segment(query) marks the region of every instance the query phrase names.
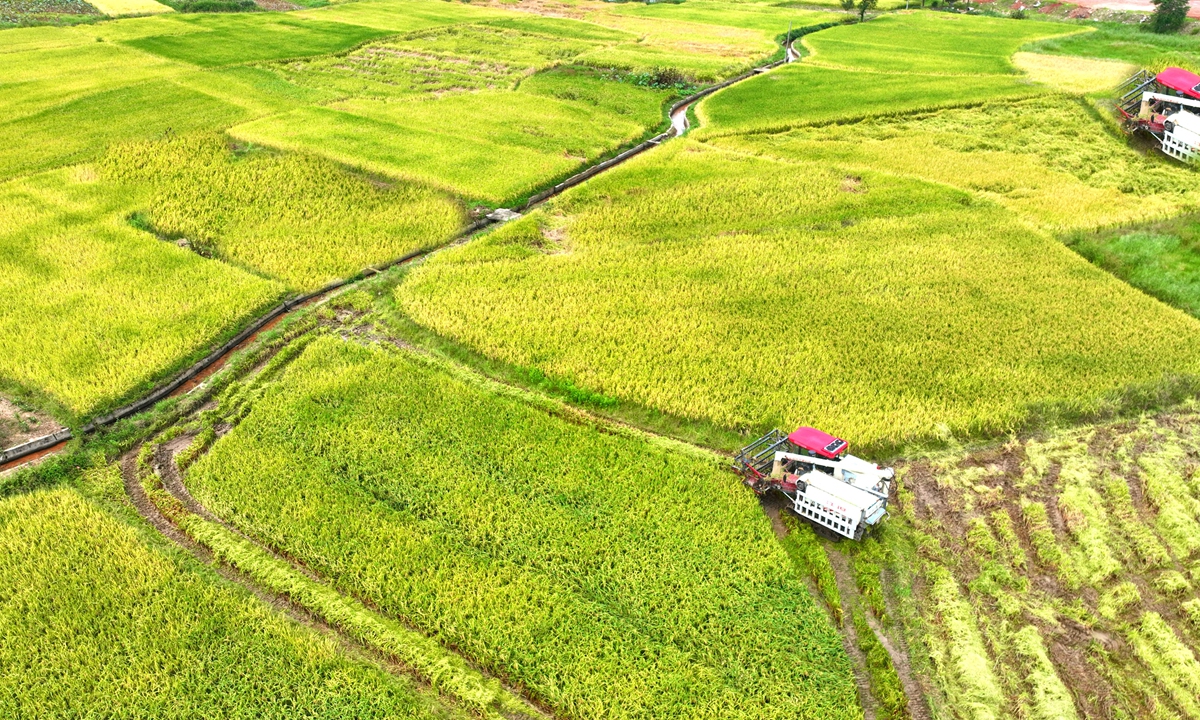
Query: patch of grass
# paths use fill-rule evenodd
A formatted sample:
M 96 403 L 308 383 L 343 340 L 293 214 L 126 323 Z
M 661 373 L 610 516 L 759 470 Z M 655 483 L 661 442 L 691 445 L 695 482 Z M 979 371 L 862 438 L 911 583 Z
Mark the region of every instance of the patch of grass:
M 1043 564 L 1056 568 L 1062 565 L 1064 557 L 1049 523 L 1046 507 L 1043 503 L 1022 498 L 1021 503 L 1021 511 L 1036 555 Z
M 189 471 L 188 485 L 206 506 L 392 616 L 406 620 L 522 686 L 563 714 L 591 714 L 590 708 L 620 717 L 773 716 L 856 717 L 852 674 L 836 634 L 789 567 L 757 505 L 715 457 L 615 427 L 604 432 L 545 413 L 548 403 L 489 383 L 405 353 L 346 343 L 327 337 L 314 341 L 263 394 L 245 419 Z
M 238 330 L 244 321 L 264 311 L 282 295 L 283 286 L 199 256 L 130 227 L 124 220 L 145 198 L 136 188 L 103 184 L 87 166 L 55 171 L 0 185 L 0 248 L 3 252 L 0 292 L 7 299 L 0 306 L 0 379 L 49 394 L 61 418 L 73 421 L 108 408 L 123 398 L 146 391 L 150 384 Z
M 0 592 L 6 599 L 0 618 L 5 641 L 0 648 L 0 713 L 10 717 L 68 718 L 97 711 L 131 716 L 274 717 L 307 716 L 373 718 L 446 716 L 427 694 L 365 662 L 348 659 L 333 641 L 298 627 L 251 596 L 222 584 L 214 573 L 145 543 L 134 529 L 95 506 L 73 490 L 59 488 L 0 500 Z M 115 476 L 103 482 L 121 484 L 115 466 L 101 472 Z
M 1141 26 L 1119 23 L 1100 23 L 1094 26 L 1094 31 L 1041 39 L 1023 48 L 1032 52 L 1120 60 L 1157 71 L 1162 70 L 1159 66 L 1167 63 L 1200 66 L 1200 41 L 1196 37 L 1177 34 L 1156 34 Z
M 1156 590 L 1166 595 L 1181 595 L 1191 590 L 1191 585 L 1183 574 L 1177 571 L 1165 571 L 1157 576 L 1154 580 L 1153 584 Z
M 231 152 L 222 137 L 214 134 L 199 134 L 113 147 L 97 165 L 103 178 L 146 187 L 145 217 L 158 233 L 171 237 L 185 237 L 194 245 L 232 262 L 282 280 L 295 289 L 310 290 L 357 273 L 370 265 L 392 260 L 414 250 L 439 244 L 455 233 L 463 222 L 461 210 L 448 198 L 426 188 L 406 183 L 379 184 L 318 157 L 252 152 L 240 156 Z
M 1200 317 L 1200 218 L 1194 215 L 1153 225 L 1145 229 L 1104 230 L 1089 234 L 1078 233 L 1067 240 L 1070 246 L 1091 261 L 1144 291 L 1195 316 Z

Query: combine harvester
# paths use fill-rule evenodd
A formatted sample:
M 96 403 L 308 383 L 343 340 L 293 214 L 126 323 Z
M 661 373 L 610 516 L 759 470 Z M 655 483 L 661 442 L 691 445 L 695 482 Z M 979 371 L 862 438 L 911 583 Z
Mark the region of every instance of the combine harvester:
M 1168 68 L 1155 75 L 1143 70 L 1129 79 L 1120 87 L 1117 107 L 1123 118 L 1126 131 L 1132 134 L 1142 130 L 1159 142 L 1159 149 L 1168 156 L 1186 163 L 1195 163 L 1200 156 L 1200 76 L 1179 68 Z
M 734 460 L 734 470 L 742 476 L 744 483 L 760 496 L 772 491 L 781 492 L 791 503 L 791 509 L 799 516 L 842 537 L 860 540 L 867 528 L 876 525 L 886 516 L 889 491 L 894 472 L 891 468 L 883 468 L 848 454 L 849 445 L 845 441 L 811 427 L 801 427 L 787 436 L 775 429 L 740 451 Z

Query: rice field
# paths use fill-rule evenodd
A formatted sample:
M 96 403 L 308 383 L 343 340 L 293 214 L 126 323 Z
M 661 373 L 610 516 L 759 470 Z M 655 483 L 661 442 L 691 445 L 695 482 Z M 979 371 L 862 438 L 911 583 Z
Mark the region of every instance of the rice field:
M 424 187 L 356 175 L 321 158 L 293 154 L 283 155 L 250 150 L 233 153 L 220 135 L 198 134 L 158 141 L 115 146 L 95 165 L 101 177 L 108 182 L 140 186 L 147 197 L 138 206 L 139 217 L 159 236 L 185 239 L 193 249 L 282 282 L 292 289 L 310 291 L 368 268 L 447 241 L 464 223 L 460 207 L 451 199 Z M 322 200 L 319 209 L 308 206 L 315 197 Z
M 173 12 L 172 7 L 150 0 L 95 0 L 91 3 L 105 15 L 114 16 L 156 14 Z
M 0 594 L 6 599 L 0 611 L 0 713 L 7 717 L 67 718 L 114 712 L 131 717 L 285 718 L 289 717 L 422 718 L 469 717 L 439 704 L 437 697 L 364 661 L 349 658 L 332 639 L 299 627 L 249 594 L 220 581 L 211 570 L 189 563 L 138 528 L 71 489 L 65 488 L 0 499 Z M 115 467 L 93 472 L 92 484 L 120 488 L 120 476 Z
M 902 470 L 898 522 L 888 527 L 883 546 L 890 564 L 907 569 L 886 590 L 893 603 L 919 608 L 920 620 L 895 629 L 917 647 L 926 647 L 937 687 L 931 701 L 957 718 L 1000 717 L 1072 718 L 1107 714 L 1130 717 L 1200 718 L 1195 692 L 1200 676 L 1200 637 L 1188 611 L 1200 579 L 1200 502 L 1187 479 L 1195 471 L 1187 454 L 1200 437 L 1200 420 L 1193 402 L 1176 413 L 1057 431 L 972 453 L 958 450 L 917 459 Z M 922 577 L 924 590 L 912 595 L 913 574 Z
M 962 188 L 998 204 L 1047 230 L 1062 233 L 1167 217 L 1200 207 L 1200 184 L 1195 171 L 1161 157 L 1140 153 L 1114 135 L 1110 127 L 1095 117 L 1094 109 L 1085 101 L 1054 94 L 1012 102 L 989 102 L 981 107 L 951 109 L 796 129 L 783 134 L 722 137 L 712 141 L 719 146 L 782 160 L 829 163 L 848 168 L 878 170 Z M 1068 205 L 1061 202 L 1063 196 L 1072 198 Z
M 325 337 L 315 339 L 282 375 L 261 391 L 226 394 L 221 411 L 240 415 L 249 399 L 249 414 L 188 471 L 188 487 L 208 507 L 391 616 L 405 620 L 521 686 L 561 717 L 860 717 L 848 664 L 836 635 L 790 568 L 755 500 L 723 469 L 718 457 L 628 431 L 603 431 L 550 414 L 551 407 L 412 354 Z
M 815 425 L 868 446 L 1013 429 L 1042 414 L 1074 416 L 1109 409 L 1128 387 L 1156 387 L 1196 375 L 1197 322 L 1127 287 L 992 202 L 940 185 L 818 163 L 768 161 L 678 141 L 562 196 L 545 209 L 468 245 L 443 252 L 423 263 L 395 292 L 399 304 L 413 320 L 488 357 L 541 372 L 623 401 L 731 429 Z M 781 314 L 800 328 L 822 327 L 821 332 L 779 330 Z
M 279 301 L 284 285 L 199 256 L 130 226 L 125 219 L 145 197 L 134 188 L 114 187 L 101 181 L 94 169 L 84 166 L 45 173 L 0 185 L 0 289 L 6 301 L 0 305 L 0 384 L 40 398 L 63 419 L 79 420 L 111 407 L 119 400 L 145 391 L 151 383 L 234 334 L 244 322 Z

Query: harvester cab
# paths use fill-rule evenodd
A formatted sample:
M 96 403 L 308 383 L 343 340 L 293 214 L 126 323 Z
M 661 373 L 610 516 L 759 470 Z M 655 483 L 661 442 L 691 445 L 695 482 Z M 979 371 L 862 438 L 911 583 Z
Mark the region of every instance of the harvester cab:
M 1163 154 L 1186 163 L 1197 162 L 1200 157 L 1200 76 L 1179 68 L 1168 68 L 1159 73 L 1152 74 L 1144 70 L 1128 79 L 1119 89 L 1117 109 L 1123 119 L 1125 128 L 1129 133 L 1143 132 L 1154 138 Z
M 887 515 L 887 503 L 894 472 L 891 468 L 883 468 L 849 454 L 846 441 L 811 427 L 801 427 L 786 436 L 776 429 L 742 449 L 735 458 L 734 468 L 742 477 L 745 484 L 759 496 L 775 490 L 787 498 L 796 514 L 843 537 L 859 540 L 868 528 L 877 524 Z

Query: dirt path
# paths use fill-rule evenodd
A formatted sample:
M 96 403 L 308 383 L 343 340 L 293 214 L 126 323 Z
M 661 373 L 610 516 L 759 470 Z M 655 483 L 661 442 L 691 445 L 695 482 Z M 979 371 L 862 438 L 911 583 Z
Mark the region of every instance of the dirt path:
M 842 625 L 843 644 L 854 665 L 855 674 L 860 703 L 864 711 L 865 720 L 876 720 L 879 709 L 878 703 L 871 693 L 865 655 L 860 649 L 857 631 L 852 621 L 852 612 L 858 601 L 858 594 L 846 556 L 838 549 L 826 546 L 833 569 L 844 611 Z
M 906 696 L 908 716 L 913 720 L 932 720 L 932 714 L 926 702 L 923 689 L 913 672 L 907 650 L 901 638 L 894 642 L 870 613 L 866 613 L 867 622 L 873 632 L 890 657 Z

